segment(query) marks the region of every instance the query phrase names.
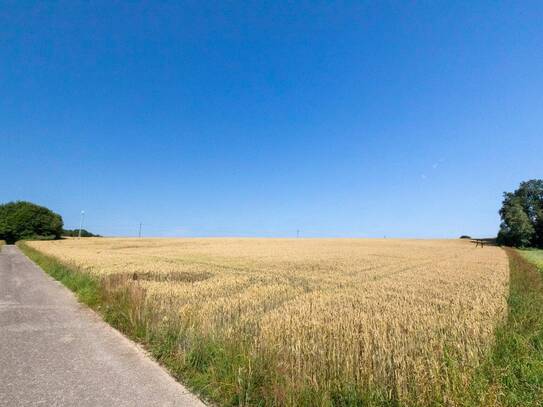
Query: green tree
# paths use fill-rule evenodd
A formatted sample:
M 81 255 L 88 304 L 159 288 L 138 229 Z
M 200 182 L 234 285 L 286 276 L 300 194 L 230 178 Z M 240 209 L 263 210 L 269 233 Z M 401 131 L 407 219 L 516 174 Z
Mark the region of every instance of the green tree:
M 532 246 L 541 247 L 543 248 L 543 180 L 531 180 L 526 182 L 522 182 L 519 188 L 516 192 L 521 200 L 524 211 L 528 217 L 534 229 L 534 235 L 532 241 Z
M 498 237 L 498 243 L 511 246 L 520 247 L 539 247 L 543 248 L 543 180 L 529 180 L 531 181 L 522 182 L 517 190 L 512 193 L 504 193 L 504 199 L 499 213 L 502 220 Z
M 20 201 L 0 205 L 0 239 L 4 240 L 8 243 L 13 243 L 18 240 L 31 238 L 40 239 L 57 239 L 61 237 L 63 226 L 63 221 L 61 216 L 44 207 L 28 202 Z

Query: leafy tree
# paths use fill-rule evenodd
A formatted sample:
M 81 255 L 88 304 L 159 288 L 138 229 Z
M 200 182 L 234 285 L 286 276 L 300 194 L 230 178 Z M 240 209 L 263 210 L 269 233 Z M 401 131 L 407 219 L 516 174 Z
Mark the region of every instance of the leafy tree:
M 61 237 L 63 225 L 63 221 L 61 216 L 44 207 L 28 202 L 20 201 L 0 205 L 0 239 L 4 240 L 8 243 L 12 243 L 22 239 L 57 239 Z
M 522 182 L 517 190 L 512 193 L 504 193 L 504 199 L 499 213 L 502 220 L 498 237 L 498 243 L 511 246 L 520 247 L 538 247 L 543 248 L 543 180 L 529 180 L 531 181 Z

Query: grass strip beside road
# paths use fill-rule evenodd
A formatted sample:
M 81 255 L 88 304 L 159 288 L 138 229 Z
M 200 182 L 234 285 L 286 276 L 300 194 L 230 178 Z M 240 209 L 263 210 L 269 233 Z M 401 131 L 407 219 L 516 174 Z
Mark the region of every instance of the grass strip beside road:
M 63 264 L 57 260 L 49 256 L 44 255 L 29 246 L 23 241 L 19 241 L 17 245 L 23 252 L 28 257 L 32 260 L 50 275 L 75 293 L 79 301 L 98 311 L 101 303 L 101 296 L 99 280 L 87 273 L 78 272 L 74 272 L 74 268 Z

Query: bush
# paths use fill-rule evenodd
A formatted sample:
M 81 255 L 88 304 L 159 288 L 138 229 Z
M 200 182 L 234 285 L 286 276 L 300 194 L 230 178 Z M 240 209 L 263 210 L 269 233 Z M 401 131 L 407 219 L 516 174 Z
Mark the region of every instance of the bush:
M 471 239 L 471 236 L 467 235 L 464 235 L 460 236 L 460 239 Z
M 63 228 L 63 221 L 61 216 L 44 207 L 28 202 L 20 201 L 0 205 L 0 240 L 5 240 L 7 244 L 12 244 L 19 240 L 26 239 L 60 239 Z

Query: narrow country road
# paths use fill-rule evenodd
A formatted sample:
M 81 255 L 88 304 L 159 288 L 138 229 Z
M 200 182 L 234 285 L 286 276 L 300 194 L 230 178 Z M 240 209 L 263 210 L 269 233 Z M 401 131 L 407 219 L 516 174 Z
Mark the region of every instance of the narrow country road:
M 78 303 L 70 291 L 47 275 L 20 252 L 18 247 L 7 245 L 0 251 L 0 406 L 79 406 L 204 406 L 200 401 L 172 378 L 134 344 L 105 323 L 92 311 Z

